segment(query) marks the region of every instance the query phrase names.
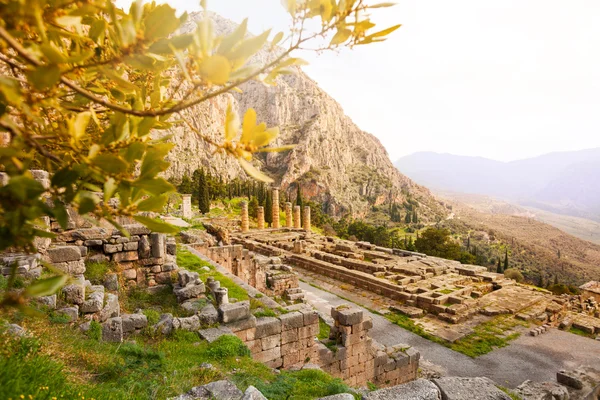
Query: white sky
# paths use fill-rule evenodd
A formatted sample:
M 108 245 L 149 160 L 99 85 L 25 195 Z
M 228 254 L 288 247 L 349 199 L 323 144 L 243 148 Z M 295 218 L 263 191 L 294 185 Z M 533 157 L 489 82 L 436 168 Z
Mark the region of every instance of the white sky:
M 392 160 L 419 151 L 431 151 L 485 157 L 506 161 L 534 156 L 554 151 L 575 150 L 600 146 L 600 2 L 592 0 L 399 0 L 397 6 L 374 13 L 373 20 L 382 28 L 399 23 L 404 25 L 385 42 L 334 53 L 301 55 L 312 63 L 303 69 L 325 90 L 342 105 L 346 113 L 363 129 L 377 136 L 386 147 Z M 288 21 L 279 0 L 208 0 L 209 9 L 238 23 L 249 16 L 250 31 L 258 33 L 267 28 L 285 29 Z M 187 0 L 168 0 L 178 10 L 199 10 L 199 2 Z M 119 5 L 129 4 L 130 0 L 116 0 Z M 371 0 L 372 5 L 384 0 Z

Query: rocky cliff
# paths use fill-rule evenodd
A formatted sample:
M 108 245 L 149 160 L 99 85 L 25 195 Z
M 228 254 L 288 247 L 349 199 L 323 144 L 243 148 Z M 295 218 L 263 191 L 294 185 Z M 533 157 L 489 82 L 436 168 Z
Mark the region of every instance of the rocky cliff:
M 317 199 L 327 205 L 327 211 L 338 216 L 348 212 L 355 216 L 365 215 L 372 205 L 379 205 L 393 201 L 402 202 L 409 196 L 421 204 L 420 217 L 426 220 L 444 214 L 444 209 L 428 190 L 416 184 L 400 173 L 392 164 L 386 151 L 377 138 L 358 128 L 344 112 L 340 105 L 299 69 L 297 75 L 289 75 L 279 80 L 277 87 L 269 87 L 257 82 L 251 82 L 242 86 L 243 93 L 220 97 L 209 103 L 188 111 L 187 116 L 202 133 L 212 137 L 218 137 L 223 124 L 227 102 L 233 101 L 241 116 L 250 106 L 256 110 L 260 121 L 265 121 L 270 126 L 277 125 L 282 129 L 276 145 L 296 144 L 295 149 L 282 153 L 268 153 L 257 160 L 263 170 L 275 179 L 277 185 L 292 194 L 297 184 L 301 185 L 305 196 Z M 168 157 L 172 164 L 168 174 L 178 176 L 191 172 L 202 165 L 227 178 L 232 178 L 243 173 L 234 161 L 218 155 L 212 155 L 210 147 L 199 141 L 183 126 L 171 130 L 176 147 Z M 217 33 L 232 31 L 236 25 L 232 22 L 213 14 Z M 202 15 L 198 13 L 193 13 L 183 30 L 191 30 Z M 268 53 L 257 54 L 258 58 L 270 57 Z

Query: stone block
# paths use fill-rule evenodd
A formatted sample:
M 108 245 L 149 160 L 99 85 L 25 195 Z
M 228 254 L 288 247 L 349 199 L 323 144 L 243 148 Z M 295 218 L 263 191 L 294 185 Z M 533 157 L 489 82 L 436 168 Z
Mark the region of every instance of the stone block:
M 556 374 L 557 382 L 559 383 L 577 390 L 581 390 L 583 387 L 583 383 L 578 375 L 565 370 L 561 370 Z
M 345 326 L 350 326 L 355 325 L 363 321 L 363 311 L 357 308 L 344 305 L 342 305 L 331 309 L 331 315 L 340 325 Z
M 298 311 L 303 314 L 304 318 L 304 325 L 318 324 L 319 323 L 319 319 L 318 314 L 317 312 L 311 309 L 302 309 Z
M 320 398 L 316 400 L 354 400 L 354 396 L 352 394 L 348 393 L 340 393 L 342 394 L 338 394 Z
M 129 334 L 147 327 L 148 323 L 147 317 L 143 314 L 139 313 L 140 314 L 125 314 L 121 316 L 122 320 L 122 330 L 124 334 Z
M 233 303 L 229 303 L 221 304 L 218 309 L 219 317 L 221 322 L 226 323 L 234 322 L 239 320 L 246 319 L 250 317 L 250 305 L 249 301 L 242 301 L 244 302 Z
M 362 396 L 362 400 L 440 400 L 442 399 L 440 391 L 435 384 L 425 379 L 419 379 L 405 384 L 383 389 L 373 391 Z
M 137 277 L 137 271 L 134 269 L 128 269 L 124 271 L 123 270 L 122 274 L 125 279 L 130 280 L 135 280 Z
M 119 252 L 123 250 L 123 244 L 105 244 L 104 247 L 104 252 L 108 254 L 111 254 Z
M 281 348 L 279 347 L 275 347 L 258 353 L 257 353 L 253 355 L 253 359 L 259 362 L 266 363 L 270 361 L 276 360 L 281 358 Z
M 151 233 L 149 236 L 150 245 L 151 249 L 151 253 L 152 257 L 159 258 L 165 257 L 166 253 L 166 235 L 161 233 Z
M 177 253 L 177 246 L 176 242 L 169 241 L 166 245 L 166 250 L 167 254 L 172 255 L 176 255 Z
M 219 315 L 216 309 L 213 304 L 208 304 L 197 314 L 201 325 L 207 326 L 208 325 L 212 325 L 218 323 L 219 319 Z
M 245 340 L 254 340 L 254 335 L 256 324 L 256 317 L 251 314 L 248 318 L 239 320 L 234 322 L 228 323 L 226 326 L 234 332 L 243 331 L 247 331 L 247 334 L 251 332 L 248 330 L 252 330 L 250 337 Z
M 104 286 L 90 286 L 91 293 L 87 297 L 85 301 L 81 305 L 79 310 L 83 313 L 95 313 L 101 311 L 104 305 Z
M 262 351 L 271 349 L 275 347 L 280 347 L 281 343 L 281 334 L 276 334 L 274 335 L 268 336 L 261 339 Z
M 199 284 L 195 284 L 189 285 L 185 287 L 176 286 L 174 289 L 174 294 L 176 295 L 178 302 L 182 303 L 183 302 L 190 299 L 197 298 L 201 296 L 205 293 L 205 288 L 204 284 L 200 282 Z
M 195 316 L 180 318 L 173 318 L 173 328 L 182 330 L 191 331 L 198 331 L 200 328 L 200 322 L 198 316 L 194 315 Z
M 300 328 L 304 326 L 304 317 L 302 313 L 295 311 L 297 312 L 292 312 L 285 314 L 280 315 L 279 318 L 281 322 L 281 330 L 283 331 Z
M 120 316 L 120 306 L 118 300 L 118 296 L 114 294 L 108 293 L 105 296 L 105 303 L 103 309 L 97 314 L 97 318 L 99 322 L 103 322 L 110 318 L 116 317 Z
M 60 314 L 65 315 L 69 317 L 69 322 L 72 322 L 77 320 L 78 318 L 79 310 L 78 306 L 74 306 L 72 307 L 68 307 L 57 310 L 57 314 Z
M 434 380 L 435 385 L 439 388 L 443 399 L 454 400 L 468 399 L 471 400 L 511 400 L 510 396 L 498 389 L 493 381 L 488 378 L 480 377 L 473 378 L 453 377 L 444 377 Z
M 155 275 L 155 279 L 157 283 L 162 284 L 168 284 L 172 282 L 171 276 L 170 272 L 162 272 Z M 201 290 L 204 285 L 203 284 L 201 285 L 195 285 L 197 286 L 201 286 L 196 290 Z M 203 290 L 202 293 L 204 292 Z
M 161 314 L 159 321 L 153 326 L 153 330 L 164 335 L 169 335 L 173 330 L 173 315 L 169 313 L 165 314 Z
M 57 303 L 57 296 L 58 295 L 54 294 L 53 295 L 38 297 L 34 299 L 39 303 L 49 308 L 50 309 L 56 309 Z
M 185 270 L 181 270 L 177 272 L 177 274 L 178 282 L 181 287 L 184 287 L 190 283 L 194 282 L 199 278 L 199 274 L 196 272 L 192 272 Z
M 162 269 L 165 273 L 166 272 L 177 270 L 177 265 L 172 263 L 167 263 L 163 265 L 162 264 Z
M 136 251 L 136 254 L 139 247 L 139 243 L 137 242 L 129 242 L 123 244 L 123 250 L 126 251 Z
M 278 318 L 272 317 L 263 317 L 257 318 L 256 325 L 256 329 L 255 338 L 261 338 L 277 334 L 281 332 L 281 322 Z
M 189 400 L 193 399 L 206 400 L 212 399 L 233 400 L 241 400 L 244 394 L 232 383 L 226 380 L 219 381 L 215 381 L 202 386 L 194 387 L 185 394 L 170 399 L 173 400 Z
M 49 258 L 52 263 L 59 263 L 72 261 L 76 261 L 80 260 L 82 256 L 80 248 L 77 246 L 61 246 L 59 247 L 51 248 L 47 250 L 47 254 Z
M 202 329 L 198 331 L 200 338 L 206 340 L 210 343 L 214 342 L 216 340 L 220 337 L 224 335 L 233 335 L 233 332 L 229 329 L 225 327 L 217 327 L 219 328 L 214 328 Z
M 98 247 L 103 245 L 104 243 L 102 239 L 93 239 L 91 240 L 86 240 L 84 241 L 84 245 L 88 247 Z
M 85 300 L 85 287 L 81 284 L 71 284 L 63 287 L 62 291 L 64 298 L 67 303 L 74 304 L 82 304 Z
M 53 267 L 61 271 L 66 274 L 75 275 L 80 275 L 85 273 L 86 269 L 84 259 L 79 259 L 81 260 L 56 263 L 52 263 Z
M 249 386 L 244 393 L 242 399 L 240 400 L 267 400 L 267 398 L 257 389 L 253 386 Z
M 150 258 L 151 254 L 151 249 L 150 242 L 147 236 L 140 236 L 140 240 L 138 246 L 138 250 L 139 258 L 143 259 Z
M 114 318 L 111 318 L 104 322 L 102 326 L 102 337 L 103 341 L 110 342 L 115 342 L 119 343 L 123 341 L 123 331 L 122 320 L 119 316 Z
M 118 277 L 116 273 L 111 273 L 107 274 L 103 283 L 106 290 L 113 291 L 117 291 L 119 290 L 119 286 Z
M 291 330 L 282 331 L 281 336 L 281 341 L 282 345 L 285 344 L 292 342 L 298 341 L 299 339 L 298 333 L 298 329 L 289 329 Z
M 112 258 L 114 262 L 120 262 L 135 261 L 139 259 L 138 252 L 136 251 L 122 251 L 124 252 L 120 252 L 113 254 Z
M 530 380 L 526 380 L 513 391 L 524 399 L 531 400 L 569 400 L 570 397 L 567 388 L 554 382 L 533 382 Z

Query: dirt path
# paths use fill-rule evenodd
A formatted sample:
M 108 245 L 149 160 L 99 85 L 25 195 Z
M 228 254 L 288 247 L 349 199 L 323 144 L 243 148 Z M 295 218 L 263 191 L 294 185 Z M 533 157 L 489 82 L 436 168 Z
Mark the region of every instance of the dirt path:
M 513 341 L 510 345 L 474 359 L 427 340 L 392 323 L 383 317 L 363 308 L 364 312 L 373 318 L 374 327 L 370 333 L 372 338 L 385 345 L 392 345 L 403 343 L 416 347 L 421 353 L 422 358 L 443 367 L 450 376 L 486 376 L 501 385 L 513 388 L 528 379 L 536 381 L 554 381 L 556 372 L 565 368 L 573 368 L 581 365 L 596 366 L 600 365 L 600 342 L 555 329 L 536 337 L 524 335 Z M 306 292 L 308 302 L 321 312 L 329 314 L 331 307 L 349 302 L 334 294 L 314 287 L 302 281 L 300 285 Z

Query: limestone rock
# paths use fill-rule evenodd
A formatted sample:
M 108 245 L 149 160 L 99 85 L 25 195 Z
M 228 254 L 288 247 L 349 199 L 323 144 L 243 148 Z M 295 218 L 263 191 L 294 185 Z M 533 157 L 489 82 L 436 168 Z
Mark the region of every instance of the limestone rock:
M 121 317 L 114 317 L 116 318 L 111 318 L 104 322 L 102 326 L 102 339 L 107 342 L 117 342 L 119 343 L 123 341 L 123 328 L 122 321 Z
M 493 381 L 488 378 L 482 377 L 471 378 L 455 377 L 445 377 L 434 380 L 442 395 L 442 400 L 511 400 L 510 396 L 498 389 Z
M 251 384 L 246 390 L 243 395 L 242 400 L 268 400 L 260 391 L 253 386 Z
M 197 315 L 193 315 L 195 316 L 180 318 L 173 318 L 173 329 L 179 329 L 189 331 L 197 331 L 200 327 L 200 321 Z
M 249 301 L 242 301 L 244 302 L 233 303 L 229 303 L 221 304 L 218 309 L 219 317 L 220 321 L 224 323 L 236 322 L 237 321 L 249 318 L 250 316 L 250 305 Z
M 89 290 L 91 291 L 87 298 L 80 307 L 80 311 L 83 313 L 95 313 L 101 311 L 104 305 L 104 286 L 99 285 L 97 286 L 91 286 Z
M 72 261 L 76 261 L 80 260 L 82 256 L 80 248 L 77 246 L 61 246 L 59 247 L 51 248 L 47 250 L 47 254 L 49 258 L 52 263 L 59 263 Z
M 534 382 L 527 380 L 517 387 L 514 391 L 517 394 L 524 400 L 569 400 L 569 394 L 567 389 L 563 386 L 554 382 Z
M 110 318 L 117 317 L 120 315 L 120 306 L 118 300 L 118 296 L 110 293 L 105 294 L 105 303 L 103 308 L 97 315 L 99 322 L 103 322 Z
M 320 398 L 316 400 L 353 400 L 355 399 L 353 395 L 348 393 L 340 393 L 342 394 L 338 394 Z
M 78 306 L 75 306 L 71 307 L 67 307 L 57 310 L 57 313 L 65 315 L 69 317 L 69 322 L 72 322 L 77 320 L 79 312 L 79 310 Z
M 244 394 L 231 382 L 226 380 L 219 381 L 216 381 L 202 386 L 194 387 L 187 393 L 173 398 L 170 400 L 190 400 L 194 399 L 205 400 L 241 400 Z
M 165 335 L 169 335 L 173 330 L 173 315 L 171 314 L 162 314 L 160 317 L 159 321 L 153 326 L 154 331 L 161 333 Z
M 54 294 L 53 295 L 38 297 L 34 299 L 39 303 L 42 304 L 50 309 L 56 309 L 57 303 L 57 296 L 58 295 Z
M 441 400 L 442 398 L 441 394 L 437 386 L 428 380 L 423 379 L 420 379 L 404 384 L 384 389 L 377 390 L 361 396 L 363 400 Z
M 211 328 L 199 330 L 198 333 L 201 339 L 207 340 L 210 344 L 216 340 L 220 337 L 224 335 L 234 335 L 230 328 L 223 327 L 217 328 Z
M 216 309 L 213 304 L 208 304 L 197 314 L 200 321 L 200 324 L 205 326 L 214 324 L 218 323 L 219 319 L 219 315 Z
M 107 291 L 118 291 L 119 289 L 118 275 L 115 273 L 110 273 L 106 275 L 106 276 L 103 284 Z
M 72 304 L 82 304 L 85 300 L 85 287 L 81 284 L 71 284 L 63 287 L 62 292 L 64 296 L 66 302 Z
M 147 317 L 143 314 L 140 313 L 136 314 L 125 314 L 121 316 L 122 320 L 122 329 L 124 334 L 128 334 L 133 333 L 147 327 L 148 323 Z

